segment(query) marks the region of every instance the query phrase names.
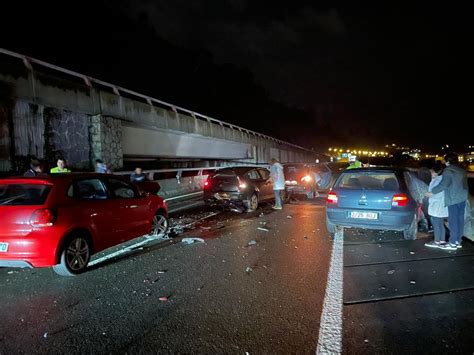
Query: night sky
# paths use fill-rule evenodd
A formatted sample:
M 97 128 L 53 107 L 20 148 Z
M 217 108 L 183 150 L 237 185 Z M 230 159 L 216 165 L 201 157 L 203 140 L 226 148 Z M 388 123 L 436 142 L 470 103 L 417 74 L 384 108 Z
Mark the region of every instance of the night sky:
M 438 122 L 442 117 L 441 83 L 446 70 L 446 59 L 453 54 L 448 51 L 448 37 L 452 27 L 440 6 L 409 6 L 380 4 L 375 7 L 351 6 L 312 1 L 288 2 L 261 2 L 246 0 L 153 0 L 65 1 L 55 5 L 16 1 L 13 5 L 1 4 L 0 46 L 51 62 L 182 106 L 213 117 L 320 150 L 335 145 L 353 148 L 376 148 L 392 142 L 422 148 L 439 147 L 443 144 L 470 143 L 468 138 L 456 135 L 456 127 Z

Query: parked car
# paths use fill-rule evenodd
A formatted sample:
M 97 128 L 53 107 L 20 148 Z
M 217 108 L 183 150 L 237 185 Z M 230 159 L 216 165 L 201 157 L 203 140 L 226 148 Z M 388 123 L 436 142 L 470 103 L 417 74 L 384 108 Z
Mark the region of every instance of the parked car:
M 249 212 L 255 211 L 262 200 L 269 200 L 274 198 L 273 187 L 270 177 L 270 171 L 262 167 L 246 167 L 240 166 L 238 167 L 231 167 L 218 170 L 208 177 L 204 184 L 203 190 L 204 192 L 204 200 L 207 205 L 217 205 L 227 207 L 231 207 L 241 208 Z
M 337 178 L 343 170 L 349 166 L 349 163 L 345 162 L 329 162 L 327 163 L 320 163 L 314 165 L 314 171 L 320 176 L 321 180 L 318 184 L 318 192 L 322 192 L 324 193 L 328 191 L 334 183 Z
M 307 197 L 311 199 L 316 197 L 318 188 L 318 185 L 316 181 L 317 178 L 315 174 L 314 165 L 303 163 L 287 163 L 283 165 L 285 180 L 285 187 L 286 197 L 288 198 L 295 195 L 302 195 Z
M 404 239 L 415 239 L 416 237 L 419 214 L 419 206 L 408 190 L 406 180 L 408 176 L 406 171 L 394 168 L 378 168 L 361 168 L 342 171 L 327 196 L 327 212 L 326 216 L 327 228 L 330 233 L 334 233 L 338 226 L 358 228 L 390 230 L 403 231 Z
M 91 255 L 112 246 L 146 234 L 163 235 L 168 231 L 167 207 L 163 199 L 153 193 L 140 193 L 136 186 L 117 176 L 112 175 L 71 173 L 40 177 L 24 177 L 0 179 L 0 267 L 52 267 L 57 274 L 71 276 L 85 271 Z

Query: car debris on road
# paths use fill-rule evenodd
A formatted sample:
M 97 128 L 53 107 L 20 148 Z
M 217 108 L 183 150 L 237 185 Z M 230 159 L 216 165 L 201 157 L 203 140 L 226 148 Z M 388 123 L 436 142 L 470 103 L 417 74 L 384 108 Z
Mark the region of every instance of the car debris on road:
M 180 241 L 183 243 L 188 244 L 192 244 L 197 242 L 201 243 L 205 243 L 204 239 L 195 237 L 190 237 L 188 238 L 184 238 Z

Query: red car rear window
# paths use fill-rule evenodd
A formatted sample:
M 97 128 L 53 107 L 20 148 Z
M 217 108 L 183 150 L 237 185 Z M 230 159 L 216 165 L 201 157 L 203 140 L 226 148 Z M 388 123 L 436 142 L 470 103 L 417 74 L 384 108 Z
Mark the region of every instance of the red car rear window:
M 37 184 L 23 184 L 11 183 L 9 184 L 0 184 L 0 206 L 10 205 L 8 206 L 17 205 L 42 205 L 46 200 L 51 189 L 51 186 L 47 185 Z

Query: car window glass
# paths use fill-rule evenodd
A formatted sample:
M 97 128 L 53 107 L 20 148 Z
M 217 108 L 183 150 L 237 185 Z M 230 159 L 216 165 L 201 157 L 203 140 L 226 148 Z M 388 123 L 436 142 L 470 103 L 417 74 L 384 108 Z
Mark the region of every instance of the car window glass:
M 394 173 L 383 173 L 372 172 L 368 173 L 349 173 L 343 174 L 337 185 L 339 187 L 349 189 L 381 190 L 389 190 L 391 191 L 399 189 L 399 185 L 397 177 Z
M 111 192 L 114 197 L 121 198 L 134 198 L 136 197 L 135 192 L 135 190 L 127 183 L 123 181 L 116 179 L 108 179 L 108 184 L 110 187 Z
M 284 166 L 284 175 L 286 179 L 291 180 L 297 180 L 308 173 L 308 169 L 303 165 L 299 164 L 300 165 L 290 165 Z
M 259 172 L 262 178 L 262 179 L 267 180 L 268 180 L 270 176 L 270 173 L 267 169 L 263 169 L 261 168 L 257 170 L 259 171 Z
M 251 170 L 244 175 L 251 180 L 260 180 L 261 178 L 257 171 L 254 169 Z
M 68 189 L 67 192 L 67 196 L 72 198 L 73 196 L 74 198 L 74 184 L 71 184 Z
M 107 193 L 103 183 L 100 179 L 87 179 L 83 180 L 79 180 L 74 183 L 73 192 L 73 197 L 81 199 L 91 199 L 102 200 L 107 198 Z M 70 192 L 68 191 L 68 197 Z
M 0 184 L 0 205 L 40 205 L 45 202 L 50 190 L 50 186 L 38 184 Z

